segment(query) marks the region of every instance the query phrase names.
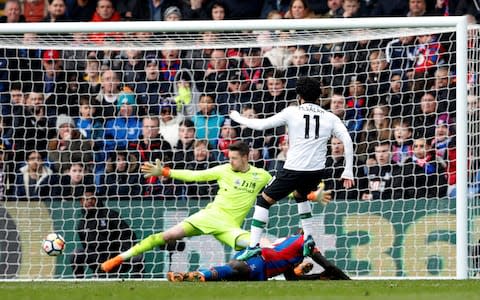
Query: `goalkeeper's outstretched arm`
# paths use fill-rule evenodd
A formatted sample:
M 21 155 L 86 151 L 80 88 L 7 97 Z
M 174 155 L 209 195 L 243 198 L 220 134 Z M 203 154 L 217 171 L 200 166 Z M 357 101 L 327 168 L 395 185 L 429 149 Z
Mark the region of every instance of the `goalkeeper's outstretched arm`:
M 222 165 L 208 169 L 204 170 L 175 170 L 163 165 L 161 161 L 157 159 L 154 164 L 147 162 L 141 166 L 141 170 L 145 178 L 154 177 L 168 177 L 180 180 L 187 182 L 199 182 L 197 181 L 205 182 L 210 181 L 217 180 L 222 176 L 224 171 L 220 168 Z

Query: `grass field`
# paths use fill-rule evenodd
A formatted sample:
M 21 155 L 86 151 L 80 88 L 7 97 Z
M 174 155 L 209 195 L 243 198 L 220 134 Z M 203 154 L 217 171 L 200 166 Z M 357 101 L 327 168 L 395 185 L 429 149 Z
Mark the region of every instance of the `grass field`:
M 463 281 L 441 280 L 365 281 L 314 281 L 292 282 L 283 281 L 253 282 L 172 283 L 164 281 L 119 281 L 97 282 L 93 281 L 85 282 L 72 281 L 68 282 L 0 282 L 0 299 L 4 300 L 11 299 L 66 299 L 70 300 L 83 299 L 114 299 L 118 300 L 131 299 L 151 299 L 174 300 L 187 299 L 191 300 L 214 299 L 303 299 L 367 299 L 371 300 L 390 299 L 413 299 L 424 300 L 431 299 L 440 300 L 453 298 L 458 299 L 479 299 L 480 280 L 467 280 Z

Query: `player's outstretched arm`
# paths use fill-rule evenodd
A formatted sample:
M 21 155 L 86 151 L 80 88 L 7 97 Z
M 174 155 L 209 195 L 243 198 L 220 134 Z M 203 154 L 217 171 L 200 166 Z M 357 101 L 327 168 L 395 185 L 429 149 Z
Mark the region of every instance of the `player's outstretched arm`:
M 246 126 L 252 129 L 259 130 L 263 130 L 272 128 L 287 124 L 284 116 L 289 114 L 285 110 L 268 118 L 264 119 L 260 119 L 254 118 L 252 119 L 241 116 L 239 111 L 231 110 L 229 116 L 232 120 L 238 123 Z
M 351 280 L 349 276 L 345 274 L 342 270 L 332 263 L 326 259 L 320 251 L 318 251 L 313 253 L 311 257 L 317 263 L 325 269 L 325 271 L 319 274 L 317 279 L 340 280 Z M 314 275 L 316 274 L 312 274 L 312 276 Z
M 164 167 L 159 159 L 156 159 L 155 164 L 153 164 L 149 162 L 144 163 L 141 167 L 141 170 L 143 174 L 144 172 L 144 177 L 147 178 L 155 176 L 158 177 L 160 176 L 169 177 L 170 173 L 170 168 L 168 167 Z
M 320 273 L 308 274 L 301 275 L 294 278 L 288 278 L 286 277 L 287 280 L 350 280 L 352 279 L 341 270 L 338 267 L 334 266 L 327 269 Z

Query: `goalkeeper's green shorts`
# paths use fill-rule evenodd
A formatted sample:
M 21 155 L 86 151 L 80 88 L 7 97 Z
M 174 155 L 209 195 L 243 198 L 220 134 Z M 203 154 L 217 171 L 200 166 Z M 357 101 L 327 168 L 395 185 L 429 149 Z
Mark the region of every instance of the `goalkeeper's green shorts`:
M 239 226 L 231 217 L 220 211 L 213 209 L 203 209 L 188 217 L 182 221 L 185 232 L 187 237 L 202 235 L 211 235 L 221 242 L 236 250 L 241 250 L 241 247 L 236 247 L 236 242 L 239 236 L 243 235 L 247 235 L 246 238 L 249 239 L 249 233 L 241 228 Z M 194 228 L 192 229 L 189 225 L 190 225 Z

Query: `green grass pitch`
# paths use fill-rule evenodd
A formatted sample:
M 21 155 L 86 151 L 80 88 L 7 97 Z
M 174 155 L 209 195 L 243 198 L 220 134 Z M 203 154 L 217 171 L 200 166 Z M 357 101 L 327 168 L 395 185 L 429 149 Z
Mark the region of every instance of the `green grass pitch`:
M 83 299 L 114 299 L 118 300 L 129 299 L 155 299 L 174 300 L 187 299 L 191 300 L 214 299 L 253 299 L 257 300 L 270 299 L 367 299 L 372 300 L 397 299 L 401 300 L 412 299 L 424 300 L 431 299 L 479 299 L 480 280 L 401 280 L 397 281 L 389 280 L 378 281 L 362 280 L 355 280 L 351 281 L 312 281 L 294 282 L 280 281 L 258 282 L 242 282 L 174 283 L 163 281 L 94 281 L 82 282 L 78 281 L 56 282 L 0 282 L 0 299 L 5 300 L 13 299 L 17 300 L 22 299 L 66 299 L 70 300 Z

